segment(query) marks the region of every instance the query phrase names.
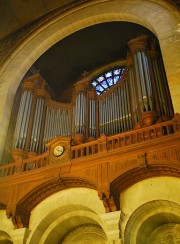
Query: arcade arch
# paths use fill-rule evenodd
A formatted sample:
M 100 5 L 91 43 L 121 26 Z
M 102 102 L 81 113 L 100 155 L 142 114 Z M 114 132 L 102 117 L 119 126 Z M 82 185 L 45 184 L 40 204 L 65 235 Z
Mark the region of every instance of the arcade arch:
M 146 27 L 154 33 L 159 40 L 167 74 L 171 93 L 175 111 L 177 111 L 180 106 L 179 102 L 173 98 L 177 97 L 178 87 L 176 80 L 179 73 L 177 65 L 179 48 L 178 42 L 177 29 L 179 20 L 177 11 L 173 6 L 168 3 L 157 4 L 155 1 L 149 1 L 147 0 L 140 4 L 137 0 L 137 4 L 124 1 L 119 5 L 119 1 L 107 1 L 95 1 L 84 4 L 57 16 L 53 19 L 43 25 L 29 36 L 27 39 L 18 46 L 0 68 L 1 98 L 0 110 L 1 132 L 0 151 L 2 152 L 7 131 L 12 107 L 14 97 L 18 86 L 24 75 L 31 66 L 47 49 L 60 40 L 74 32 L 92 25 L 105 22 L 116 21 L 124 21 L 137 23 Z M 176 53 L 172 51 L 176 49 Z

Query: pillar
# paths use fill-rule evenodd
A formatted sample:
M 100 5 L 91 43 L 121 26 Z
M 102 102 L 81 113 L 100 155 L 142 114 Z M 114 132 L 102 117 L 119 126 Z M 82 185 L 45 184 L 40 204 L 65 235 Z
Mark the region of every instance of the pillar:
M 114 212 L 110 212 L 100 215 L 101 218 L 105 224 L 106 228 L 107 227 L 105 231 L 108 241 L 109 244 L 122 244 L 120 234 L 119 224 L 120 216 L 120 211 L 116 211 Z

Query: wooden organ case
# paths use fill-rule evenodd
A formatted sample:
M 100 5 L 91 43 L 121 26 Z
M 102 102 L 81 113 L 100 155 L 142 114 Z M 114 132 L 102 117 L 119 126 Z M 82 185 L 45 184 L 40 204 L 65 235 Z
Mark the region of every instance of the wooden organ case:
M 69 137 L 72 139 L 71 143 L 75 144 L 79 144 L 97 139 L 103 134 L 108 136 L 148 126 L 168 120 L 173 118 L 173 109 L 170 96 L 165 73 L 161 56 L 157 50 L 155 44 L 149 43 L 148 36 L 140 36 L 128 42 L 129 50 L 123 75 L 116 84 L 112 86 L 105 92 L 100 95 L 96 94 L 96 89 L 92 85 L 91 81 L 87 78 L 82 79 L 75 84 L 71 103 L 61 103 L 52 100 L 46 89 L 46 82 L 38 75 L 31 76 L 23 82 L 22 89 L 22 93 L 18 115 L 14 138 L 14 147 L 11 154 L 14 160 L 34 156 L 46 152 L 46 144 L 59 135 L 63 137 Z

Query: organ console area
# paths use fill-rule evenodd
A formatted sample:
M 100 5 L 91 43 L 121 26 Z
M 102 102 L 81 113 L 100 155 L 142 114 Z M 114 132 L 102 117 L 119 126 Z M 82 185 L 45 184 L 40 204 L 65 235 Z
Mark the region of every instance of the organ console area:
M 52 100 L 46 89 L 46 83 L 39 74 L 30 77 L 24 80 L 22 84 L 22 93 L 14 136 L 14 143 L 12 153 L 12 157 L 16 160 L 20 158 L 32 157 L 46 152 L 46 144 L 52 140 L 57 136 L 70 137 L 73 145 L 94 140 L 98 138 L 103 134 L 108 136 L 140 128 L 171 119 L 173 116 L 173 109 L 172 105 L 164 68 L 161 56 L 154 43 L 149 41 L 148 36 L 143 35 L 133 39 L 128 42 L 129 48 L 126 63 L 126 67 L 119 67 L 123 72 L 116 84 L 109 86 L 105 92 L 99 92 L 94 81 L 96 77 L 92 80 L 87 77 L 74 84 L 74 89 L 70 103 L 62 103 Z

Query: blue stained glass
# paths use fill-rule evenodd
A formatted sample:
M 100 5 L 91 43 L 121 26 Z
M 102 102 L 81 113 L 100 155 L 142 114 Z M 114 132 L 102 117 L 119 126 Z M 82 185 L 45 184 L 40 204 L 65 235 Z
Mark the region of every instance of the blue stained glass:
M 104 76 L 99 76 L 101 77 L 97 78 L 97 81 L 100 82 L 104 80 Z
M 119 76 L 114 76 L 114 84 L 116 84 L 118 82 L 119 78 Z
M 106 78 L 108 78 L 112 76 L 112 71 L 109 72 L 105 74 Z
M 107 81 L 102 81 L 100 84 L 106 89 L 108 86 L 106 82 Z
M 120 74 L 120 71 L 122 70 L 118 69 L 116 70 L 114 70 L 114 75 L 116 75 Z
M 94 80 L 93 79 L 92 84 L 95 88 L 96 86 L 96 91 L 98 95 L 101 95 L 102 93 L 107 91 L 110 87 L 118 82 L 124 72 L 125 68 L 123 67 L 113 70 L 111 70 L 105 73 L 98 77 Z
M 99 85 L 97 85 L 96 88 L 96 90 L 101 92 L 105 90 Z
M 97 84 L 96 80 L 95 82 L 94 80 L 92 83 L 93 86 L 96 86 Z
M 113 80 L 114 79 L 110 78 L 108 79 L 107 79 L 109 86 L 112 86 L 113 84 Z

